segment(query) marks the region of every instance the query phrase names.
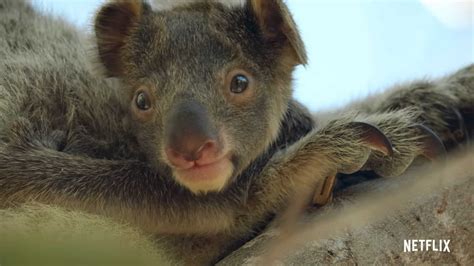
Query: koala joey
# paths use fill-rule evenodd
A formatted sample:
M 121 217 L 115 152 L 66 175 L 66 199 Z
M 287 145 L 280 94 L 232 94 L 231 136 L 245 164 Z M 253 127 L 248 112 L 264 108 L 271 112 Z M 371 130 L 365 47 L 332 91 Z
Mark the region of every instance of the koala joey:
M 39 14 L 23 1 L 4 0 L 0 5 L 2 31 L 0 76 L 0 206 L 7 207 L 34 201 L 106 216 L 130 224 L 168 244 L 170 254 L 188 264 L 208 264 L 214 262 L 251 237 L 275 215 L 282 211 L 301 188 L 316 189 L 315 202 L 323 204 L 330 198 L 336 174 L 368 170 L 384 177 L 400 175 L 418 155 L 434 158 L 468 140 L 473 131 L 474 85 L 474 66 L 469 66 L 443 79 L 415 82 L 393 88 L 386 93 L 354 104 L 327 117 L 321 123 L 292 97 L 292 73 L 296 66 L 308 63 L 305 48 L 288 9 L 282 0 L 203 1 L 198 0 L 164 4 L 154 9 L 146 2 L 115 0 L 105 3 L 96 14 L 94 25 L 95 42 L 94 51 L 99 68 L 91 69 L 81 33 L 59 20 Z

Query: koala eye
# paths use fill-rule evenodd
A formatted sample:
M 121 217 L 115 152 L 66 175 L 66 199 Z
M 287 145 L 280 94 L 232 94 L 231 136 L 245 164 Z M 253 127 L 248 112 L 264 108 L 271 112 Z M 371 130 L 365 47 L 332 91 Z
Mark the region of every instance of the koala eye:
M 139 109 L 145 111 L 149 109 L 150 109 L 150 103 L 148 97 L 148 95 L 143 91 L 142 91 L 138 93 L 135 100 L 135 103 L 138 108 Z
M 245 75 L 239 74 L 234 76 L 231 82 L 230 87 L 231 92 L 236 94 L 244 92 L 249 86 L 249 80 Z

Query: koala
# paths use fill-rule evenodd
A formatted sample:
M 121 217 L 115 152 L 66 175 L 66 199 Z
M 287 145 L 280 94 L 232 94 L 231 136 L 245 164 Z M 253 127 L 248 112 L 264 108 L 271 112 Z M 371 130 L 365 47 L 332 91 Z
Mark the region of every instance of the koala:
M 93 55 L 96 67 L 91 67 L 85 35 L 60 20 L 39 14 L 26 1 L 4 0 L 0 4 L 0 96 L 0 207 L 7 208 L 34 202 L 90 213 L 131 225 L 164 244 L 168 254 L 183 264 L 206 265 L 214 263 L 259 232 L 274 216 L 281 213 L 298 194 L 314 195 L 313 202 L 323 205 L 330 199 L 337 174 L 349 174 L 360 171 L 370 171 L 381 177 L 400 176 L 417 157 L 436 158 L 468 141 L 474 131 L 474 64 L 442 79 L 419 81 L 395 87 L 384 94 L 358 102 L 336 112 L 316 117 L 292 97 L 292 74 L 295 67 L 308 63 L 305 48 L 288 8 L 281 0 L 212 1 L 197 0 L 152 6 L 140 0 L 115 0 L 105 3 L 95 15 Z

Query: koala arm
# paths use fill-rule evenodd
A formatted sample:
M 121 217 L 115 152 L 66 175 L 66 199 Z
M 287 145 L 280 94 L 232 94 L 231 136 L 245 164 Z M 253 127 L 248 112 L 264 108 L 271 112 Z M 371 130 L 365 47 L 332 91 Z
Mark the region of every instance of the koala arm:
M 232 222 L 231 202 L 224 198 L 217 200 L 212 196 L 200 197 L 194 195 L 174 183 L 169 172 L 165 169 L 152 169 L 145 162 L 130 160 L 108 160 L 70 154 L 56 150 L 54 146 L 55 141 L 51 135 L 42 135 L 31 129 L 26 121 L 21 121 L 12 127 L 15 142 L 0 143 L 0 203 L 3 207 L 30 201 L 40 202 L 112 217 L 117 220 L 136 225 L 146 232 L 153 233 L 199 233 L 225 230 Z M 210 224 L 205 217 L 216 222 Z
M 337 173 L 350 173 L 360 170 L 371 170 L 383 177 L 398 176 L 408 168 L 416 157 L 422 156 L 432 160 L 445 154 L 445 149 L 449 150 L 473 138 L 474 118 L 474 65 L 471 65 L 443 79 L 432 82 L 417 82 L 395 88 L 384 94 L 358 102 L 340 111 L 317 120 L 325 120 L 320 126 L 296 143 L 273 158 L 257 181 L 261 184 L 254 187 L 256 191 L 249 194 L 254 195 L 253 200 L 263 205 L 270 204 L 264 209 L 281 208 L 298 189 L 316 187 L 316 193 Z M 362 122 L 376 127 L 380 132 L 368 127 L 353 122 Z M 330 196 L 333 184 L 329 184 L 327 191 L 326 197 Z M 389 144 L 384 143 L 383 137 L 378 132 L 385 136 Z
M 260 176 L 256 178 L 249 194 L 249 205 L 254 210 L 272 211 L 277 212 L 287 205 L 296 194 L 301 195 L 305 194 L 309 195 L 313 192 L 315 187 L 320 187 L 326 178 L 333 176 L 337 173 L 352 173 L 361 169 L 368 160 L 371 154 L 380 154 L 383 158 L 393 153 L 390 143 L 384 134 L 374 126 L 363 122 L 359 122 L 353 117 L 335 119 L 326 125 L 312 131 L 297 142 L 276 154 L 266 166 Z
M 419 123 L 417 119 L 419 114 L 408 108 L 404 109 L 370 114 L 352 113 L 341 115 L 314 130 L 287 149 L 274 156 L 258 179 L 257 178 L 250 194 L 253 201 L 248 206 L 261 205 L 259 209 L 277 211 L 286 205 L 295 194 L 312 193 L 312 189 L 316 188 L 316 193 L 324 192 L 328 198 L 332 192 L 332 184 L 324 191 L 325 182 L 332 182 L 337 173 L 349 174 L 362 170 L 370 170 L 383 177 L 400 176 L 412 163 L 419 156 L 432 160 L 444 156 L 445 149 L 441 139 L 429 128 Z M 316 201 L 316 194 L 315 203 L 326 203 Z

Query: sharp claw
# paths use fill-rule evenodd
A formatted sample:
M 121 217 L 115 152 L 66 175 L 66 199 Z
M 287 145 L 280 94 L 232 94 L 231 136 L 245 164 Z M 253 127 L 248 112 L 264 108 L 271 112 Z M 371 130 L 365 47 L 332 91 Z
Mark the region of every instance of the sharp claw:
M 463 117 L 458 109 L 454 108 L 452 108 L 457 120 L 458 124 L 457 130 L 454 132 L 454 136 L 455 138 L 458 143 L 469 140 L 468 139 L 468 131 Z
M 415 127 L 422 132 L 423 136 L 422 143 L 423 147 L 420 155 L 421 155 L 432 161 L 436 159 L 446 157 L 446 149 L 442 141 L 437 134 L 427 127 L 418 123 Z
M 463 108 L 459 109 L 454 107 L 450 107 L 446 113 L 448 114 L 445 122 L 447 127 L 443 132 L 439 132 L 439 136 L 442 140 L 445 146 L 446 150 L 451 150 L 465 143 L 465 144 L 470 145 L 470 139 L 470 125 L 472 125 L 472 110 L 471 113 L 471 118 L 469 115 L 469 111 Z
M 336 178 L 336 174 L 328 176 L 325 180 L 323 184 L 321 190 L 315 192 L 315 194 L 313 198 L 313 204 L 320 205 L 320 206 L 325 205 L 331 201 L 332 199 L 332 194 L 335 183 Z
M 350 122 L 351 126 L 355 129 L 359 130 L 363 133 L 361 134 L 363 142 L 371 149 L 376 150 L 382 152 L 386 156 L 393 156 L 393 149 L 392 145 L 390 141 L 382 131 L 376 127 L 370 124 L 362 122 Z
M 448 124 L 448 129 L 443 138 L 444 142 L 445 140 L 445 145 L 448 150 L 455 147 L 464 142 L 469 142 L 469 133 L 466 124 L 465 120 L 460 111 L 456 108 L 451 108 L 452 114 L 455 116 L 452 118 L 447 120 Z

